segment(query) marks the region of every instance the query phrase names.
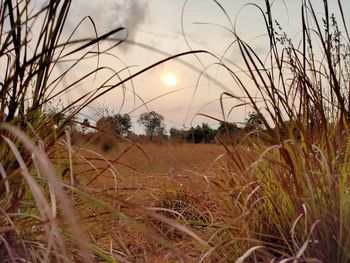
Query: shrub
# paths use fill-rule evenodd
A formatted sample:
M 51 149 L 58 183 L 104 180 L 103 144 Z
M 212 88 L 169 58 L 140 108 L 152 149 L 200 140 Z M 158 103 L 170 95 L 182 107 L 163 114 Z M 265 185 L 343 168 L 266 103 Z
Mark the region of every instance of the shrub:
M 111 151 L 116 145 L 117 142 L 115 136 L 111 135 L 107 135 L 104 133 L 103 133 L 100 138 L 100 143 L 102 151 L 107 152 Z

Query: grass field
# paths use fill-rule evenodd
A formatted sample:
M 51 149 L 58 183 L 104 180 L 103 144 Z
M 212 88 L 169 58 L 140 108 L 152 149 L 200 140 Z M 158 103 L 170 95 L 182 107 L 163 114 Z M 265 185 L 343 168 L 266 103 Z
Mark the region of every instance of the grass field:
M 108 153 L 103 152 L 97 144 L 84 144 L 74 147 L 73 161 L 75 182 L 88 186 L 92 194 L 99 197 L 110 196 L 146 208 L 150 211 L 158 213 L 166 218 L 175 220 L 204 240 L 211 240 L 212 245 L 222 243 L 230 234 L 225 231 L 227 220 L 234 220 L 238 219 L 236 227 L 242 227 L 238 213 L 228 215 L 234 211 L 224 201 L 223 197 L 228 195 L 226 187 L 232 177 L 225 148 L 217 144 L 202 144 L 174 143 L 165 141 L 161 143 L 144 142 L 136 146 L 125 142 L 120 142 Z M 227 250 L 225 246 L 216 248 L 219 252 L 205 254 L 205 247 L 198 246 L 197 242 L 187 234 L 168 222 L 159 222 L 151 216 L 147 217 L 143 212 L 141 217 L 130 209 L 115 201 L 121 211 L 127 210 L 132 215 L 126 222 L 104 214 L 106 210 L 96 210 L 94 220 L 84 220 L 89 234 L 97 246 L 127 259 L 138 262 L 176 262 L 180 259 L 189 262 L 195 262 L 202 258 L 207 262 L 228 262 L 231 257 L 244 252 L 243 248 L 245 241 L 237 241 Z M 235 154 L 243 154 L 249 147 L 236 147 Z M 136 230 L 130 224 L 129 220 L 137 220 Z M 83 204 L 77 204 L 76 210 L 85 209 Z M 99 218 L 100 222 L 96 222 L 95 218 Z
M 198 194 L 202 189 L 200 188 L 209 183 L 205 176 L 210 176 L 211 172 L 222 167 L 222 160 L 216 158 L 223 154 L 224 148 L 216 144 L 193 144 L 165 142 L 161 144 L 157 143 L 142 143 L 135 146 L 122 142 L 116 145 L 113 150 L 107 153 L 103 152 L 98 145 L 91 145 L 80 146 L 74 159 L 74 168 L 77 175 L 77 179 L 95 186 L 101 189 L 107 189 L 113 186 L 119 191 L 125 191 L 135 198 L 138 196 L 137 189 L 139 189 L 140 194 L 147 193 L 148 196 L 156 196 L 158 192 L 163 192 L 181 189 Z M 89 160 L 90 165 L 87 165 L 86 160 Z
M 221 172 L 225 158 L 215 159 L 225 152 L 224 148 L 216 144 L 194 144 L 165 142 L 161 143 L 141 143 L 136 146 L 125 142 L 119 142 L 110 152 L 106 153 L 102 151 L 100 146 L 95 144 L 83 144 L 74 146 L 71 161 L 73 165 L 75 183 L 89 187 L 91 196 L 106 198 L 110 196 L 139 206 L 151 208 L 151 212 L 156 212 L 170 219 L 175 219 L 204 238 L 208 238 L 213 234 L 209 227 L 217 223 L 215 213 L 220 214 L 219 207 L 220 203 L 218 198 L 212 190 L 212 182 Z M 157 262 L 172 261 L 180 257 L 189 260 L 198 258 L 202 252 L 200 247 L 187 235 L 173 227 L 146 216 L 142 214 L 141 218 L 129 208 L 125 207 L 119 207 L 122 211 L 127 210 L 132 216 L 124 222 L 105 214 L 105 209 L 100 210 L 94 208 L 94 218 L 83 218 L 84 226 L 97 246 L 118 254 L 125 260 Z M 92 215 L 85 203 L 77 203 L 75 210 L 88 210 L 80 214 Z M 54 151 L 62 157 L 67 155 L 65 146 L 62 151 Z M 130 220 L 138 221 L 136 229 L 130 226 Z M 55 164 L 59 167 L 69 167 L 68 163 L 63 162 Z M 174 242 L 179 244 L 174 247 Z M 177 252 L 177 247 L 182 250 Z M 159 245 L 159 239 L 163 240 Z M 118 201 L 114 204 L 119 206 Z M 61 160 L 56 156 L 56 160 Z M 68 160 L 65 156 L 63 160 Z
M 111 70 L 99 65 L 86 75 L 76 77 L 70 84 L 65 81 L 70 72 L 87 58 L 108 55 L 110 50 L 124 41 L 114 36 L 125 29 L 120 27 L 89 39 L 77 39 L 63 35 L 71 0 L 49 1 L 37 12 L 32 12 L 31 1 L 3 0 L 0 4 L 0 78 L 0 262 L 277 262 L 350 262 L 350 100 L 350 36 L 341 1 L 335 4 L 339 14 L 337 18 L 331 13 L 327 1 L 322 2 L 322 12 L 310 1 L 302 1 L 300 11 L 301 20 L 300 39 L 295 43 L 274 19 L 271 0 L 254 6 L 265 21 L 268 51 L 262 56 L 237 34 L 228 14 L 217 1 L 213 1 L 232 25 L 232 47 L 240 52 L 241 66 L 230 63 L 205 50 L 191 50 L 168 57 L 122 79 L 116 73 L 103 84 L 96 83 L 95 90 L 56 109 L 51 107 L 63 93 L 79 86 L 97 73 Z M 182 144 L 164 140 L 157 143 L 151 143 L 146 140 L 123 141 L 110 131 L 98 131 L 97 135 L 107 140 L 114 138 L 115 144 L 107 148 L 97 142 L 75 141 L 73 134 L 79 112 L 116 88 L 123 88 L 126 82 L 170 60 L 189 55 L 208 56 L 216 59 L 218 65 L 230 74 L 235 90 L 223 92 L 220 98 L 222 115 L 225 120 L 237 107 L 248 107 L 256 113 L 253 117 L 260 122 L 223 141 L 216 136 L 217 144 Z M 226 97 L 237 101 L 229 112 L 225 112 Z M 68 62 L 72 63 L 63 72 L 56 67 Z M 107 40 L 113 46 L 103 50 L 100 44 Z M 32 36 L 34 23 L 38 23 L 37 38 Z

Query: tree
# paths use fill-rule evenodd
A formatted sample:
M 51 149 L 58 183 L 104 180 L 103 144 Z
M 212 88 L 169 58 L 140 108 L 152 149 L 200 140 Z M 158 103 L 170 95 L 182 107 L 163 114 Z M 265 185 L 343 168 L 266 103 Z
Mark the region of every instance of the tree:
M 250 131 L 261 129 L 263 126 L 263 121 L 261 120 L 260 113 L 256 112 L 252 112 L 248 113 L 248 118 L 246 118 L 245 130 Z
M 116 114 L 112 116 L 105 116 L 101 118 L 97 121 L 96 126 L 99 130 L 104 131 L 112 132 L 118 135 L 123 136 L 127 136 L 129 133 L 132 126 L 131 119 L 129 115 L 127 114 Z
M 169 131 L 170 137 L 172 140 L 179 141 L 185 141 L 187 139 L 189 131 L 184 126 L 182 129 L 178 129 L 174 127 L 172 127 Z
M 208 124 L 209 123 L 202 123 L 202 131 L 204 135 L 204 142 L 206 143 L 210 143 L 215 140 L 215 137 L 217 133 L 217 131 L 216 129 L 212 129 Z
M 114 132 L 114 121 L 112 116 L 103 116 L 105 117 L 101 117 L 96 123 L 96 128 L 100 131 L 107 132 L 112 133 L 110 132 Z
M 132 125 L 130 115 L 126 114 L 117 114 L 113 116 L 113 119 L 114 129 L 116 133 L 122 136 L 126 136 L 129 135 Z
M 47 128 L 51 127 L 58 131 L 69 130 L 67 131 L 73 132 L 77 130 L 77 120 L 76 116 L 71 115 L 69 112 L 64 113 L 59 109 L 55 107 L 51 107 L 53 108 L 44 109 L 43 111 L 39 110 L 32 115 L 33 119 L 35 119 L 39 122 L 40 121 L 42 127 L 46 127 L 46 130 L 41 131 L 46 135 L 48 130 Z
M 217 134 L 217 130 L 216 129 L 212 129 L 207 123 L 202 123 L 202 125 L 197 125 L 194 129 L 193 127 L 189 130 L 187 138 L 188 141 L 191 141 L 197 144 L 198 143 L 210 143 L 214 141 Z
M 99 119 L 96 123 L 96 127 L 98 130 L 98 137 L 97 137 L 102 150 L 105 152 L 107 152 L 113 149 L 116 143 L 116 138 L 114 134 L 115 131 L 114 126 L 114 118 L 111 116 L 104 116 Z
M 164 135 L 165 130 L 164 117 L 160 114 L 154 111 L 150 112 L 142 113 L 139 117 L 139 118 L 137 122 L 142 125 L 143 125 L 147 136 L 149 136 L 152 141 L 155 135 Z
M 218 132 L 222 134 L 228 135 L 232 135 L 236 133 L 237 132 L 239 128 L 238 127 L 235 123 L 225 122 L 220 122 L 220 124 L 218 128 Z
M 82 131 L 84 134 L 86 133 L 87 129 L 91 126 L 88 118 L 84 118 L 84 119 L 81 125 Z
M 201 126 L 197 125 L 195 128 L 193 127 L 189 130 L 188 139 L 188 141 L 191 141 L 195 143 L 196 144 L 201 143 L 203 141 L 204 135 L 202 131 L 202 130 Z

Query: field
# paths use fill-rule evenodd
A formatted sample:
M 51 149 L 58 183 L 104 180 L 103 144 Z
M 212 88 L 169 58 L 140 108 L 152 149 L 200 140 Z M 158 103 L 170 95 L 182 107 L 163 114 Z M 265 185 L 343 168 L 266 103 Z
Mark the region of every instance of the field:
M 88 17 L 94 37 L 84 38 L 74 35 L 79 25 L 69 34 L 66 30 L 71 0 L 49 1 L 35 13 L 31 7 L 35 1 L 3 0 L 0 6 L 0 262 L 20 262 L 209 262 L 327 262 L 350 263 L 350 40 L 344 7 L 340 1 L 329 6 L 327 1 L 303 1 L 300 5 L 300 32 L 290 38 L 273 15 L 274 0 L 244 5 L 256 9 L 264 22 L 265 50 L 253 46 L 252 42 L 242 39 L 228 14 L 219 1 L 212 1 L 233 28 L 218 25 L 232 34 L 231 47 L 237 51 L 238 65 L 207 50 L 195 50 L 190 47 L 181 53 L 167 54 L 165 58 L 135 71 L 127 63 L 117 69 L 101 64 L 104 57 L 120 59 L 111 51 L 123 42 L 124 27 L 118 27 L 99 35 L 95 23 Z M 129 114 L 105 116 L 91 124 L 80 116 L 116 88 L 134 91 L 132 80 L 164 64 L 187 56 L 196 57 L 202 66 L 199 74 L 218 84 L 215 77 L 205 73 L 212 65 L 224 70 L 232 79 L 218 100 L 223 118 L 197 113 L 203 117 L 217 121 L 222 129 L 212 129 L 204 122 L 201 126 L 169 130 L 169 137 L 162 118 L 152 109 L 140 115 L 138 123 L 144 125 L 145 135 L 137 135 L 130 131 Z M 92 91 L 71 100 L 63 101 L 64 95 L 87 84 L 92 86 Z M 229 121 L 237 108 L 250 108 L 245 124 Z M 83 63 L 94 57 L 97 62 L 93 69 Z M 213 64 L 205 65 L 205 56 L 215 60 Z M 81 65 L 88 73 L 80 74 L 76 67 Z M 156 122 L 150 121 L 150 114 L 157 117 Z M 146 51 L 155 51 L 153 47 L 145 47 Z M 120 101 L 128 103 L 122 93 Z M 169 85 L 176 83 L 172 76 Z
M 140 212 L 142 220 L 137 217 L 137 213 L 131 212 L 136 217 L 139 224 L 136 231 L 127 224 L 115 219 L 101 215 L 101 220 L 105 220 L 105 231 L 101 230 L 101 225 L 96 223 L 98 234 L 91 230 L 90 236 L 94 236 L 94 240 L 98 246 L 126 256 L 132 261 L 141 262 L 175 262 L 180 259 L 186 262 L 196 262 L 200 260 L 207 262 L 226 262 L 248 249 L 250 243 L 249 236 L 249 228 L 244 218 L 248 215 L 241 214 L 245 209 L 237 198 L 236 205 L 240 206 L 232 210 L 233 198 L 242 194 L 242 199 L 245 194 L 240 185 L 235 190 L 234 181 L 239 177 L 233 178 L 232 170 L 226 148 L 221 145 L 215 144 L 200 144 L 165 142 L 159 143 L 145 142 L 135 145 L 122 142 L 118 143 L 110 152 L 104 153 L 97 144 L 88 144 L 77 146 L 77 156 L 73 160 L 76 180 L 81 184 L 85 184 L 98 193 L 105 193 L 121 200 L 126 200 L 128 203 L 149 209 L 148 211 L 156 212 L 165 217 L 158 222 L 154 215 L 145 216 L 144 211 Z M 241 167 L 241 173 L 250 165 L 248 155 L 253 161 L 254 155 L 247 146 L 236 146 L 231 148 L 231 154 L 241 155 L 245 162 Z M 205 253 L 205 248 L 197 245 L 191 234 L 197 235 L 204 240 L 211 240 L 212 244 L 220 244 L 211 253 Z M 242 236 L 235 241 L 228 242 L 224 240 L 242 231 L 248 234 L 246 241 Z M 166 220 L 175 219 L 183 225 L 186 230 Z M 229 226 L 234 228 L 230 230 L 225 228 Z M 86 160 L 92 163 L 87 166 Z M 84 156 L 83 161 L 78 155 Z M 188 235 L 187 230 L 193 232 Z M 250 191 L 250 187 L 245 187 Z M 124 205 L 115 201 L 119 205 Z M 110 236 L 111 231 L 114 235 Z
M 225 224 L 218 219 L 226 212 L 213 182 L 219 182 L 225 174 L 225 148 L 217 144 L 202 144 L 174 143 L 165 141 L 161 143 L 144 142 L 136 145 L 124 142 L 118 142 L 112 150 L 107 153 L 101 150 L 99 145 L 89 143 L 73 146 L 72 161 L 74 169 L 74 181 L 81 186 L 89 187 L 90 194 L 98 196 L 113 196 L 115 205 L 122 205 L 119 209 L 128 211 L 133 216 L 125 221 L 104 215 L 106 211 L 102 209 L 100 215 L 97 208 L 94 213 L 95 217 L 92 221 L 87 218 L 83 218 L 84 226 L 96 245 L 112 252 L 127 261 L 146 262 L 175 262 L 179 259 L 189 262 L 198 260 L 199 256 L 205 258 L 201 247 L 180 227 L 166 220 L 176 220 L 189 229 L 204 239 L 210 238 L 217 239 L 214 232 Z M 143 210 L 141 215 L 129 208 L 128 204 L 140 206 L 152 212 L 157 212 L 165 218 L 159 220 L 152 215 L 146 216 Z M 229 259 L 231 253 L 226 253 L 221 260 L 216 256 L 211 258 L 210 262 L 224 262 Z M 136 230 L 128 224 L 128 220 L 137 220 Z M 87 209 L 84 204 L 78 203 L 75 210 Z M 62 152 L 56 150 L 55 153 L 66 155 L 64 147 Z M 62 163 L 61 166 L 69 166 Z
M 158 195 L 162 195 L 180 192 L 192 193 L 194 196 L 204 194 L 205 189 L 213 172 L 221 167 L 222 160 L 214 161 L 224 152 L 224 148 L 216 144 L 197 144 L 175 143 L 165 142 L 161 144 L 157 143 L 142 143 L 131 147 L 129 143 L 121 142 L 111 151 L 106 154 L 100 150 L 97 145 L 93 146 L 89 145 L 86 151 L 79 147 L 78 154 L 84 157 L 84 160 L 77 158 L 74 159 L 74 168 L 77 175 L 75 179 L 98 189 L 114 189 L 128 199 L 134 203 L 143 202 L 151 200 L 155 201 Z M 90 165 L 87 165 L 86 160 L 89 160 Z

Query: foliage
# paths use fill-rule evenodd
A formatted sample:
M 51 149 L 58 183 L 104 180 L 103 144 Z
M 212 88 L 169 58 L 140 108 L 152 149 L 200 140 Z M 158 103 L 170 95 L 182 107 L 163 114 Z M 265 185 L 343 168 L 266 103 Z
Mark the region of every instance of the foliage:
M 126 114 L 117 114 L 113 116 L 115 127 L 115 132 L 120 135 L 123 136 L 127 136 L 129 133 L 132 126 L 130 115 Z
M 187 130 L 184 126 L 182 129 L 178 129 L 174 127 L 173 127 L 169 129 L 170 138 L 171 140 L 180 141 L 185 141 L 187 140 L 188 132 L 188 128 Z
M 216 129 L 212 129 L 207 123 L 202 123 L 202 125 L 201 126 L 197 125 L 194 129 L 193 126 L 189 131 L 187 138 L 188 141 L 191 141 L 195 143 L 209 143 L 214 141 L 217 133 L 217 131 Z
M 264 123 L 263 122 L 260 115 L 262 113 L 255 112 L 251 112 L 248 114 L 248 118 L 246 120 L 245 125 L 245 129 L 248 131 L 250 131 L 262 129 Z
M 115 147 L 116 143 L 116 138 L 114 136 L 110 135 L 104 135 L 101 140 L 103 141 L 99 142 L 102 144 L 100 145 L 103 152 L 109 152 Z
M 84 119 L 81 125 L 82 130 L 83 134 L 85 134 L 89 128 L 90 126 L 91 128 L 91 126 L 90 122 L 88 118 L 84 118 Z
M 143 125 L 147 136 L 149 136 L 152 141 L 155 136 L 161 136 L 165 134 L 165 128 L 164 117 L 160 114 L 154 111 L 149 111 L 151 112 L 146 112 L 141 114 L 139 117 L 137 122 L 142 125 Z
M 207 123 L 203 123 L 195 127 L 178 129 L 173 127 L 169 130 L 170 134 L 170 139 L 179 141 L 188 142 L 192 142 L 197 144 L 200 143 L 214 143 L 217 136 L 221 136 L 225 135 L 231 137 L 235 137 L 240 129 L 236 124 L 232 123 L 221 123 L 217 129 L 211 128 Z
M 101 117 L 96 123 L 96 127 L 99 131 L 103 132 L 104 131 L 115 133 L 116 135 L 123 136 L 127 136 L 129 133 L 132 126 L 131 119 L 129 115 L 127 114 L 116 114 L 111 116 Z
M 114 118 L 112 116 L 108 116 L 106 117 L 102 117 L 98 120 L 97 120 L 96 124 L 96 128 L 101 132 L 107 132 L 111 133 L 115 132 L 115 125 Z
M 235 123 L 225 122 L 221 122 L 218 128 L 218 132 L 223 134 L 230 135 L 234 135 L 239 129 L 239 128 Z

